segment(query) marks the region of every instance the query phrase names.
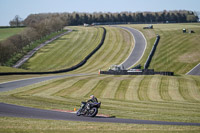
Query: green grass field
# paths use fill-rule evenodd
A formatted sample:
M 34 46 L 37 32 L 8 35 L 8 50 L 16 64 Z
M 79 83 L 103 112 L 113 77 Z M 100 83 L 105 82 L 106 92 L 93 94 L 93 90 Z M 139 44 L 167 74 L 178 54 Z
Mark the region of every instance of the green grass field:
M 9 37 L 18 33 L 22 31 L 24 28 L 0 28 L 0 41 L 4 40 Z
M 115 64 L 121 64 L 128 56 L 132 50 L 134 46 L 133 38 L 132 37 L 130 33 L 126 31 L 119 28 L 113 27 L 105 27 L 107 31 L 105 40 L 103 45 L 96 54 L 92 56 L 90 60 L 82 67 L 74 71 L 73 73 L 98 73 L 99 69 L 106 70 L 112 65 Z
M 8 103 L 44 109 L 53 109 L 72 110 L 75 108 L 79 108 L 81 100 L 82 102 L 89 98 L 89 95 L 94 94 L 103 103 L 99 113 L 122 118 L 165 121 L 188 122 L 200 122 L 200 90 L 199 92 L 200 84 L 200 78 L 196 76 L 177 76 L 173 77 L 163 76 L 123 76 L 101 75 L 92 75 L 86 76 L 65 78 L 48 81 L 14 90 L 9 92 L 0 93 L 0 102 Z M 141 132 L 148 128 L 153 132 L 159 132 L 163 130 L 170 131 L 183 131 L 186 127 L 178 126 L 161 126 L 161 129 L 156 129 L 154 125 L 129 125 L 121 124 L 123 129 L 115 129 L 117 124 L 110 124 L 110 128 L 114 131 L 119 131 L 123 130 L 128 132 L 127 127 L 137 126 L 137 131 Z M 10 118 L 5 121 L 2 117 L 0 120 L 10 125 L 9 123 L 13 122 L 11 129 L 15 128 L 19 130 L 25 130 L 22 125 L 18 128 L 16 128 L 14 123 L 18 121 L 24 120 L 25 119 Z M 199 127 L 187 127 L 186 131 L 188 132 L 199 131 Z M 80 123 L 81 127 L 87 123 L 81 122 L 67 122 L 67 125 Z M 46 120 L 41 120 L 46 123 L 42 126 L 48 126 L 51 128 L 56 128 L 47 124 Z M 99 123 L 95 123 L 95 128 L 103 124 Z M 84 132 L 91 131 L 87 127 Z M 32 127 L 37 126 L 36 122 Z M 75 130 L 77 129 L 72 127 L 71 130 Z M 28 122 L 33 122 L 36 120 L 31 120 Z M 58 127 L 62 128 L 62 124 Z M 48 121 L 53 123 L 55 121 Z M 69 129 L 62 129 L 66 131 Z M 176 130 L 177 127 L 180 130 Z M 98 129 L 102 132 L 103 130 Z
M 143 32 L 147 40 L 148 44 L 144 57 L 139 63 L 144 64 L 153 45 L 155 40 L 156 34 L 159 34 L 161 38 L 156 50 L 149 68 L 154 69 L 158 71 L 171 71 L 176 73 L 174 74 L 184 74 L 188 72 L 189 71 L 200 62 L 200 43 L 199 45 L 200 37 L 200 24 L 158 24 L 154 25 L 154 29 L 145 29 L 147 30 L 142 29 L 142 28 L 147 25 L 129 25 L 129 27 L 134 27 L 138 29 Z M 196 31 L 195 32 L 194 34 L 184 33 L 182 33 L 182 29 L 186 28 L 188 32 L 189 29 Z
M 99 28 L 89 27 L 69 27 L 74 30 L 73 32 L 60 38 L 60 39 L 49 44 L 45 47 L 40 50 L 26 63 L 21 67 L 24 67 L 31 71 L 40 71 L 57 70 L 70 67 L 77 64 L 93 50 L 99 43 L 102 37 L 103 29 Z M 133 41 L 130 34 L 123 30 L 115 28 L 110 27 L 106 27 L 107 33 L 105 41 L 100 51 L 97 52 L 90 60 L 88 64 L 81 68 L 84 71 L 90 69 L 90 72 L 93 71 L 97 72 L 99 68 L 107 68 L 114 63 L 121 63 L 128 55 L 131 50 L 133 44 L 129 41 Z M 94 66 L 98 66 L 98 69 L 93 70 Z M 105 57 L 108 57 L 106 62 Z M 120 56 L 119 53 L 123 53 Z M 98 62 L 100 64 L 94 64 Z
M 130 27 L 134 27 L 142 31 L 147 39 L 148 45 L 145 54 L 139 63 L 144 64 L 154 42 L 157 33 L 161 34 L 161 39 L 158 45 L 157 50 L 149 67 L 160 71 L 163 70 L 173 71 L 180 75 L 172 76 L 162 76 L 158 75 L 146 76 L 124 76 L 102 75 L 97 75 L 99 69 L 106 70 L 113 64 L 119 64 L 128 56 L 134 45 L 132 37 L 127 31 L 113 27 L 105 27 L 107 31 L 105 42 L 96 54 L 82 67 L 70 73 L 95 73 L 87 76 L 71 77 L 51 80 L 10 91 L 0 93 L 0 102 L 8 103 L 44 109 L 55 109 L 72 110 L 80 107 L 80 102 L 87 100 L 92 93 L 103 103 L 99 113 L 122 118 L 127 118 L 145 120 L 174 121 L 179 122 L 195 122 L 200 123 L 200 76 L 195 76 L 183 75 L 193 67 L 196 63 L 185 62 L 185 67 L 180 65 L 184 62 L 175 60 L 186 53 L 198 51 L 199 48 L 197 42 L 200 28 L 199 24 L 159 24 L 154 26 L 154 30 L 143 30 L 142 27 L 146 25 L 125 25 Z M 61 121 L 14 118 L 1 117 L 0 122 L 4 124 L 0 128 L 0 132 L 10 132 L 14 131 L 25 132 L 63 132 L 67 131 L 74 132 L 92 132 L 94 128 L 96 132 L 199 132 L 200 128 L 193 126 L 171 126 L 149 125 L 119 124 L 95 123 L 81 122 Z M 72 37 L 71 43 L 83 38 L 83 43 L 89 46 L 91 41 L 85 43 L 83 35 L 94 38 L 91 36 L 102 32 L 100 29 L 93 29 L 82 27 L 76 27 L 76 33 L 71 33 L 67 35 Z M 47 51 L 40 54 L 40 59 L 65 41 L 60 39 L 40 51 Z M 193 29 L 197 33 L 193 34 L 182 34 L 182 27 Z M 46 66 L 49 69 L 58 69 L 60 65 L 53 67 Z M 173 46 L 174 51 L 166 51 L 165 49 Z M 39 59 L 38 52 L 31 60 L 35 58 Z M 70 47 L 75 47 L 73 51 L 76 51 L 76 43 Z M 79 51 L 76 56 L 83 55 Z M 5 77 L 14 80 L 18 76 L 11 78 Z M 199 61 L 195 55 L 193 59 Z M 78 32 L 82 35 L 75 36 Z M 58 49 L 64 49 L 64 45 Z M 0 77 L 0 81 L 6 81 Z M 52 54 L 47 55 L 52 58 Z M 41 70 L 46 68 L 37 68 Z M 187 44 L 183 44 L 186 40 Z M 69 61 L 73 59 L 69 57 Z M 61 59 L 65 62 L 64 58 Z M 67 38 L 67 36 L 62 38 Z M 169 65 L 174 67 L 169 67 Z
M 73 110 L 74 107 L 79 108 L 80 101 L 88 99 L 91 94 L 97 96 L 102 103 L 101 113 L 123 118 L 128 118 L 150 120 L 178 121 L 185 122 L 200 122 L 200 101 L 200 90 L 199 92 L 200 84 L 200 78 L 195 76 L 179 76 L 175 77 L 161 76 L 126 76 L 98 75 L 92 75 L 88 76 L 84 76 L 65 78 L 49 81 L 14 90 L 10 92 L 1 93 L 0 98 L 0 102 L 4 102 L 28 106 L 49 109 L 58 109 Z
M 81 122 L 64 121 L 52 120 L 29 119 L 23 118 L 14 118 L 4 117 L 0 119 L 1 124 L 0 125 L 0 132 L 5 133 L 11 133 L 15 132 L 26 133 L 55 133 L 84 133 L 109 133 L 113 132 L 118 133 L 147 133 L 151 132 L 152 133 L 158 133 L 162 132 L 163 133 L 174 132 L 179 133 L 177 132 L 186 133 L 190 132 L 194 133 L 198 133 L 200 129 L 199 127 L 191 126 L 176 126 L 150 125 L 122 124 L 102 123 Z
M 103 34 L 103 29 L 99 28 L 73 27 L 73 32 L 63 36 L 55 41 L 54 41 L 38 51 L 29 61 L 22 66 L 31 71 L 42 71 L 57 70 L 70 67 L 77 64 L 87 56 L 99 43 Z

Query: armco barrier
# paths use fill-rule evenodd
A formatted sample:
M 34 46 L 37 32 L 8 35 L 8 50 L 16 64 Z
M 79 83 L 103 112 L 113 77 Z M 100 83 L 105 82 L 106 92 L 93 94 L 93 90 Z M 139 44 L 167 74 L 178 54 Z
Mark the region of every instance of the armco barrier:
M 172 76 L 175 74 L 172 72 L 156 72 L 152 69 L 143 69 L 142 72 L 128 72 L 127 70 L 115 71 L 110 70 L 112 71 L 100 71 L 100 74 L 116 75 L 163 75 Z
M 66 69 L 59 70 L 55 71 L 39 72 L 2 72 L 1 71 L 0 76 L 3 75 L 21 75 L 36 74 L 51 74 L 62 73 L 72 71 L 84 65 L 91 56 L 97 52 L 97 51 L 103 44 L 105 39 L 106 33 L 106 29 L 104 27 L 100 27 L 103 29 L 103 35 L 101 41 L 97 47 L 87 56 L 79 63 L 78 64 Z
M 160 37 L 161 36 L 157 35 L 156 40 L 150 53 L 148 57 L 146 62 L 145 63 L 144 68 L 147 69 L 148 69 L 149 65 L 154 54 L 157 46 L 160 39 Z

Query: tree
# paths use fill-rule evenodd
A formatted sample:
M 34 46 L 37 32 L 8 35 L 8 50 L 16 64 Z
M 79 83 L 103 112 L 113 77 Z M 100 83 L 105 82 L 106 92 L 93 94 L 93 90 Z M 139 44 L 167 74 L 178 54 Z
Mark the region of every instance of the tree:
M 124 13 L 121 15 L 122 17 L 121 16 L 122 22 L 127 22 L 127 17 L 125 13 Z
M 22 17 L 21 19 L 19 15 L 16 15 L 13 20 L 12 20 L 9 22 L 10 26 L 18 26 L 16 27 L 20 26 L 23 26 L 23 22 Z
M 198 19 L 197 16 L 193 15 L 187 15 L 186 19 L 187 19 L 188 22 L 197 22 Z

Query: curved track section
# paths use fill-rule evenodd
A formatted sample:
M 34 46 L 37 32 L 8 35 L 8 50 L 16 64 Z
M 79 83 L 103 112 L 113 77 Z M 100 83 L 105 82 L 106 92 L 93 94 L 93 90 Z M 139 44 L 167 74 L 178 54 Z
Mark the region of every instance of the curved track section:
M 62 75 L 54 76 L 50 76 L 35 78 L 25 79 L 13 81 L 2 83 L 0 83 L 0 92 L 12 90 L 18 88 L 19 88 L 30 85 L 44 81 L 50 80 L 53 79 L 67 77 L 79 76 L 92 75 L 90 74 L 69 74 L 67 75 Z
M 122 63 L 119 65 L 123 65 L 125 69 L 127 69 L 136 64 L 142 57 L 145 51 L 147 43 L 145 38 L 143 34 L 139 31 L 135 29 L 127 27 L 121 27 L 121 26 L 119 27 L 128 31 L 132 34 L 133 38 L 134 38 L 135 44 L 134 48 L 131 53 L 126 60 Z
M 78 121 L 97 122 L 122 123 L 139 124 L 148 124 L 167 125 L 177 125 L 196 126 L 200 126 L 200 123 L 193 123 L 175 122 L 157 121 L 143 120 L 125 119 L 116 118 L 98 117 L 91 118 L 91 117 L 76 116 L 76 114 L 70 113 L 62 112 L 47 110 L 38 109 L 20 106 L 2 103 L 0 103 L 0 116 L 20 117 L 31 118 L 46 119 L 55 120 L 59 120 Z

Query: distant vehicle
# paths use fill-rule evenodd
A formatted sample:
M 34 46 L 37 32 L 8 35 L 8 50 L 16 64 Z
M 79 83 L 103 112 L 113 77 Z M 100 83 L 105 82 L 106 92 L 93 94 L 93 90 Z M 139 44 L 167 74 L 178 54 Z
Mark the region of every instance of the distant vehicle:
M 153 29 L 153 25 L 150 25 L 146 27 L 143 27 L 143 29 Z
M 120 71 L 125 70 L 123 65 L 119 66 L 121 65 L 112 65 L 109 69 L 108 71 Z
M 85 23 L 84 22 L 84 27 L 88 27 L 90 25 Z

